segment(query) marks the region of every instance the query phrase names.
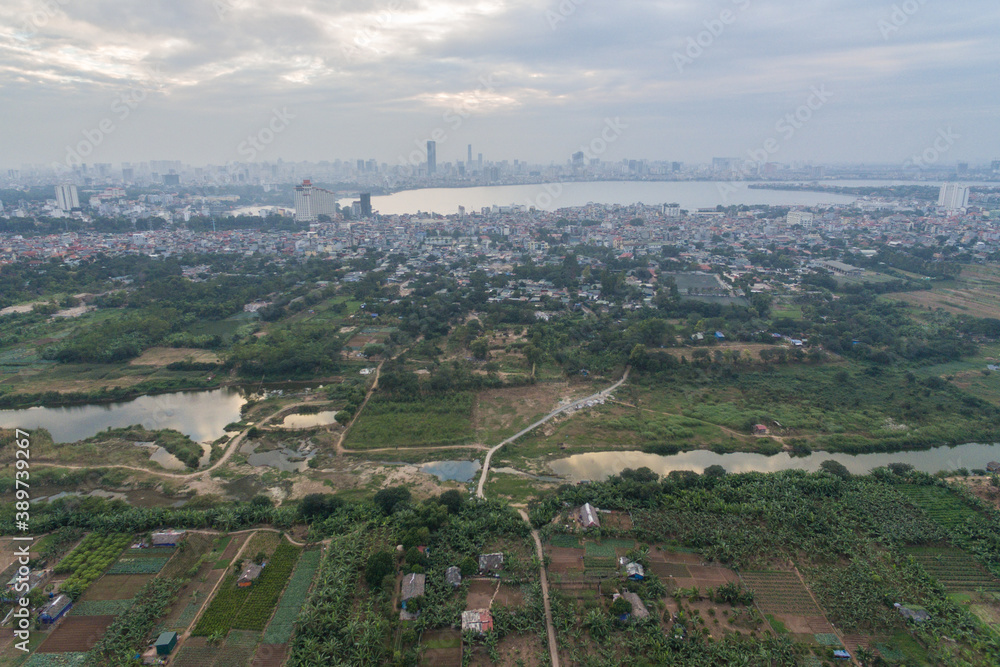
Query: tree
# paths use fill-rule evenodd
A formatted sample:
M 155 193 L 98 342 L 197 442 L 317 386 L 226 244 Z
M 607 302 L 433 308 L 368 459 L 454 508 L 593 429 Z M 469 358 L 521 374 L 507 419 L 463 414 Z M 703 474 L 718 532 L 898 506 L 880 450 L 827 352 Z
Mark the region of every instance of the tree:
M 411 498 L 411 493 L 406 487 L 400 486 L 384 488 L 375 494 L 373 501 L 381 509 L 384 514 L 389 515 L 393 513 L 398 504 L 408 502 Z
M 723 466 L 719 465 L 713 465 L 706 468 L 703 473 L 705 477 L 715 478 L 719 478 L 723 477 L 728 473 Z
M 852 476 L 847 468 L 842 464 L 834 460 L 825 460 L 820 465 L 820 469 L 842 479 L 848 479 Z
M 471 576 L 478 572 L 478 563 L 474 558 L 467 556 L 459 564 L 460 571 L 463 577 Z
M 463 506 L 465 501 L 464 495 L 457 489 L 454 489 L 443 492 L 439 497 L 437 502 L 447 508 L 449 514 L 455 514 L 459 513 Z
M 393 573 L 395 569 L 393 555 L 387 551 L 379 551 L 370 556 L 367 563 L 365 573 L 365 578 L 370 590 L 375 590 L 379 588 L 384 577 Z
M 481 337 L 476 339 L 469 344 L 469 348 L 475 358 L 483 360 L 487 359 L 489 356 L 489 339 L 485 337 Z
M 628 615 L 632 613 L 632 603 L 630 602 L 622 596 L 616 599 L 612 604 L 610 608 L 610 613 L 617 618 L 623 615 Z

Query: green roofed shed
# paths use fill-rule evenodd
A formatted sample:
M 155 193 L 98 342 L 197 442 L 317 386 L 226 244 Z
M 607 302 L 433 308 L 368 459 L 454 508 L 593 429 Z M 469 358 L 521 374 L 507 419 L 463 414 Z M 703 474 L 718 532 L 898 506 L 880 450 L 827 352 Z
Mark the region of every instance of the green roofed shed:
M 176 645 L 178 640 L 178 636 L 176 632 L 162 632 L 157 639 L 155 643 L 155 647 L 158 655 L 169 655 Z

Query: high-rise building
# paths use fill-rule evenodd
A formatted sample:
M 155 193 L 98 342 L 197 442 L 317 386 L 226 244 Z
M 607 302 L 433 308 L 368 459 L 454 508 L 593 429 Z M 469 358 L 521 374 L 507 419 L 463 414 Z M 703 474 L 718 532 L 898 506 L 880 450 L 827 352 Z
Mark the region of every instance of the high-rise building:
M 62 211 L 68 212 L 74 209 L 80 209 L 80 204 L 76 185 L 67 184 L 55 186 L 55 194 L 57 205 Z
M 938 204 L 939 207 L 951 211 L 959 210 L 967 207 L 969 199 L 969 188 L 958 184 L 950 183 L 942 186 L 940 192 Z
M 483 165 L 483 155 L 482 153 L 478 153 L 478 163 L 477 167 L 479 171 L 482 171 Z
M 797 211 L 793 210 L 788 213 L 786 219 L 786 223 L 790 226 L 796 225 L 809 226 L 813 225 L 814 217 L 813 213 L 805 211 Z
M 372 217 L 371 193 L 362 193 L 360 196 L 360 203 L 361 215 L 364 217 Z
M 180 186 L 180 176 L 177 174 L 170 173 L 163 175 L 163 184 L 166 186 Z
M 312 222 L 317 220 L 319 215 L 335 215 L 337 211 L 337 198 L 334 192 L 313 186 L 310 180 L 304 180 L 300 186 L 296 186 L 294 199 L 296 212 L 296 219 L 305 222 Z
M 134 181 L 134 168 L 128 167 L 122 169 L 122 177 L 123 181 L 130 182 Z
M 427 143 L 427 172 L 428 176 L 434 175 L 436 172 L 436 141 L 429 140 Z
M 471 168 L 472 162 L 472 154 L 473 156 L 472 148 L 472 144 L 468 144 L 467 155 L 467 160 L 466 164 Z

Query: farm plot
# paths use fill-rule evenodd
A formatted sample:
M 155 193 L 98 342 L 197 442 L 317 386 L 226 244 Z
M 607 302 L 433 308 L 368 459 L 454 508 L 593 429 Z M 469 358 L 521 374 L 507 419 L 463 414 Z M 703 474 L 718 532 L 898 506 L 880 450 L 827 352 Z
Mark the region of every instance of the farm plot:
M 127 611 L 133 603 L 134 599 L 130 598 L 128 599 L 112 600 L 89 600 L 77 602 L 68 613 L 69 616 L 103 616 L 108 615 L 117 616 Z
M 298 558 L 300 550 L 288 544 L 280 544 L 259 577 L 250 588 L 238 588 L 236 584 L 237 574 L 231 573 L 223 581 L 218 592 L 192 633 L 196 636 L 209 636 L 235 629 L 262 631 L 271 616 L 280 595 Z
M 620 530 L 627 533 L 633 529 L 633 522 L 629 513 L 617 511 L 613 511 L 607 514 L 600 514 L 601 526 L 606 529 Z
M 585 546 L 584 565 L 586 570 L 614 570 L 616 567 L 616 555 L 614 546 L 607 544 L 599 544 L 592 542 L 587 542 Z
M 585 550 L 578 548 L 563 548 L 555 547 L 548 550 L 548 554 L 550 558 L 550 562 L 549 571 L 556 573 L 564 573 L 574 570 L 579 571 L 583 570 L 584 564 L 584 558 Z
M 960 549 L 948 548 L 910 548 L 905 552 L 914 557 L 927 572 L 941 583 L 950 592 L 974 592 L 981 589 L 988 592 L 1000 592 L 1000 582 L 987 571 L 968 554 Z
M 51 653 L 36 653 L 29 658 L 27 662 L 23 663 L 23 667 L 83 667 L 87 653 L 83 652 Z
M 230 632 L 224 644 L 222 652 L 216 659 L 212 667 L 246 667 L 252 660 L 258 643 L 260 639 L 260 633 L 235 630 Z
M 823 612 L 817 605 L 795 572 L 783 571 L 742 572 L 742 578 L 746 586 L 755 592 L 755 599 L 761 611 L 766 614 L 817 616 L 823 616 Z
M 210 646 L 205 638 L 197 637 L 190 637 L 185 642 L 173 661 L 173 667 L 212 667 L 216 658 L 221 652 L 221 646 Z
M 121 557 L 112 567 L 108 569 L 106 574 L 111 575 L 150 574 L 156 574 L 164 567 L 169 560 L 169 556 L 165 557 Z
M 422 638 L 422 643 L 424 650 L 421 665 L 429 667 L 459 667 L 462 663 L 461 634 L 456 630 L 437 630 L 426 632 Z
M 116 616 L 110 615 L 104 616 L 68 616 L 62 620 L 52 634 L 41 643 L 36 652 L 46 653 L 85 652 L 90 650 L 100 639 L 114 620 Z
M 81 599 L 85 601 L 110 600 L 124 600 L 134 598 L 139 591 L 154 575 L 138 574 L 136 575 L 127 575 L 105 576 L 90 586 L 86 593 Z
M 981 516 L 952 493 L 946 489 L 940 487 L 928 486 L 903 485 L 898 488 L 912 503 L 927 514 L 934 521 L 946 528 L 954 528 L 962 526 L 969 520 L 976 520 Z
M 120 534 L 100 535 L 92 532 L 68 555 L 54 567 L 54 574 L 71 574 L 62 585 L 61 590 L 75 594 L 75 598 L 84 592 L 91 583 L 98 579 L 101 575 L 118 557 L 131 540 L 130 535 Z
M 252 667 L 283 667 L 288 654 L 288 644 L 260 644 L 251 666 Z
M 303 553 L 298 562 L 286 588 L 280 599 L 273 617 L 267 627 L 262 639 L 265 645 L 288 643 L 292 637 L 294 623 L 305 600 L 320 562 L 321 554 L 319 550 L 314 549 Z
M 566 534 L 555 534 L 550 536 L 548 542 L 552 547 L 563 548 L 571 548 L 575 549 L 580 547 L 579 538 L 574 535 Z

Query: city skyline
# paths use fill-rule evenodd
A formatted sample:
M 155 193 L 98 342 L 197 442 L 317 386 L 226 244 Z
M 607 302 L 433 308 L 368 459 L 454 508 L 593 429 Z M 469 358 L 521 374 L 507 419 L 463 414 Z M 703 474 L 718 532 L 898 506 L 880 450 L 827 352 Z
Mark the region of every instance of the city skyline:
M 999 92 L 990 85 L 1000 50 L 995 38 L 1000 8 L 984 1 L 956 5 L 915 0 L 887 4 L 840 0 L 818 13 L 773 0 L 735 0 L 710 6 L 692 2 L 622 2 L 609 6 L 580 0 L 458 3 L 442 0 L 411 5 L 394 0 L 339 7 L 307 2 L 283 9 L 254 0 L 148 3 L 139 13 L 117 0 L 83 4 L 57 0 L 45 5 L 15 0 L 0 10 L 6 67 L 1 71 L 4 165 L 66 163 L 74 149 L 88 162 L 140 161 L 166 155 L 192 163 L 322 160 L 332 155 L 365 155 L 394 166 L 435 140 L 439 163 L 466 160 L 468 143 L 497 160 L 562 161 L 590 146 L 600 159 L 662 159 L 697 162 L 721 155 L 789 163 L 799 161 L 905 163 L 939 145 L 938 160 L 988 163 L 1000 154 Z M 621 129 L 607 142 L 608 121 Z

